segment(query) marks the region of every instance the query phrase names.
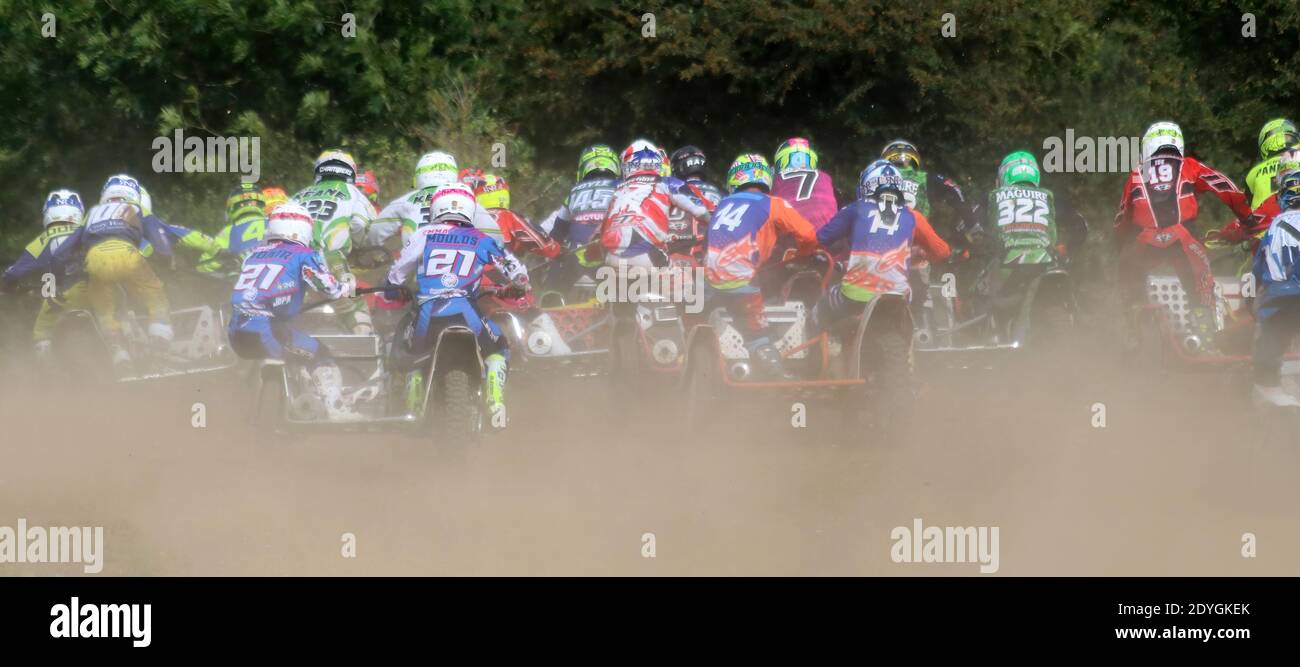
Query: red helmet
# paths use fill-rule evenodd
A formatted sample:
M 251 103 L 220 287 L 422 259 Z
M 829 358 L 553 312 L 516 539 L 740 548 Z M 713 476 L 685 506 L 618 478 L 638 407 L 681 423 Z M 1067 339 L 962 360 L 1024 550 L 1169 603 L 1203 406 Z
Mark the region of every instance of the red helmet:
M 370 201 L 377 204 L 379 195 L 380 194 L 378 181 L 373 171 L 367 170 L 356 177 L 355 183 L 365 194 Z
M 472 190 L 476 190 L 483 185 L 485 180 L 483 170 L 480 168 L 469 169 L 471 168 L 462 168 L 459 172 L 459 181 L 463 184 L 467 186 Z

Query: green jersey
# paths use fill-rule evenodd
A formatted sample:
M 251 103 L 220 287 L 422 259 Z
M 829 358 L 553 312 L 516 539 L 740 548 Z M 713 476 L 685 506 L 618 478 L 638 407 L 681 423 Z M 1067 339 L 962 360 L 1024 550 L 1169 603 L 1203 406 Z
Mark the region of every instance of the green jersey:
M 988 229 L 992 230 L 1003 256 L 1003 264 L 1041 264 L 1054 262 L 1057 233 L 1053 193 L 1049 190 L 1024 184 L 1016 184 L 992 190 L 989 195 L 988 210 Z
M 932 214 L 927 190 L 928 176 L 927 172 L 917 169 L 900 169 L 904 182 L 904 197 L 908 207 L 917 211 L 927 218 Z
M 1252 210 L 1256 208 L 1274 193 L 1273 180 L 1277 174 L 1280 164 L 1280 156 L 1275 156 L 1266 159 L 1255 165 L 1248 173 L 1245 179 L 1246 191 L 1249 199 L 1249 203 Z

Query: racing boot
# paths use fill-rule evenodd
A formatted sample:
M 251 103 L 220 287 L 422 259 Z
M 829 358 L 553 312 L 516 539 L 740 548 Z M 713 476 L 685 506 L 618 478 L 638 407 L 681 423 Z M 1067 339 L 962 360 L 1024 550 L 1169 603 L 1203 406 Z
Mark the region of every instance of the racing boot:
M 486 399 L 488 410 L 488 425 L 495 430 L 501 430 L 506 427 L 507 421 L 504 394 L 504 389 L 507 377 L 507 360 L 500 352 L 489 355 L 485 360 L 486 380 Z
M 324 405 L 329 421 L 342 422 L 349 422 L 363 420 L 363 416 L 353 411 L 343 398 L 342 393 L 342 379 L 340 369 L 336 366 L 331 364 L 317 367 L 312 375 L 314 383 Z

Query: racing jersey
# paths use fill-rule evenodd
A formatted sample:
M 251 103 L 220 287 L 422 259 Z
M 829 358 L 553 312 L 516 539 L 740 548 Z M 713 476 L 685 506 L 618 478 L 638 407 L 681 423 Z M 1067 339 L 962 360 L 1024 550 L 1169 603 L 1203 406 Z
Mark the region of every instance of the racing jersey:
M 1023 184 L 1016 184 L 998 188 L 989 193 L 988 206 L 988 229 L 993 230 L 1003 257 L 1002 264 L 1048 264 L 1054 262 L 1057 231 L 1053 193 L 1046 189 Z
M 16 262 L 5 270 L 0 279 L 6 288 L 11 287 L 30 275 L 48 273 L 55 276 L 55 290 L 60 293 L 80 281 L 84 276 L 82 264 L 66 256 L 56 260 L 54 256 L 56 250 L 70 238 L 81 225 L 77 223 L 56 222 L 51 224 L 26 246 Z
M 234 285 L 231 302 L 234 312 L 250 317 L 270 317 L 291 318 L 300 311 L 304 294 L 303 283 L 335 300 L 347 294 L 347 287 L 336 280 L 327 269 L 318 252 L 304 245 L 287 241 L 277 240 L 253 249 L 243 261 L 240 274 Z
M 783 199 L 795 208 L 797 212 L 817 229 L 825 225 L 835 214 L 838 208 L 831 177 L 827 172 L 820 170 L 797 169 L 778 174 L 774 177 L 771 191 L 772 195 Z
M 389 271 L 388 282 L 394 285 L 403 285 L 414 269 L 419 301 L 467 297 L 476 293 L 487 269 L 494 268 L 504 274 L 508 281 L 526 283 L 528 279 L 527 270 L 511 253 L 483 231 L 475 227 L 453 224 L 436 223 L 419 227 L 404 246 L 401 254 Z
M 584 246 L 600 228 L 604 221 L 617 186 L 617 180 L 612 178 L 592 178 L 578 183 L 571 189 L 562 206 L 554 211 L 539 226 L 554 239 L 571 247 Z
M 1116 240 L 1122 242 L 1135 237 L 1141 243 L 1164 247 L 1176 241 L 1174 235 L 1159 232 L 1162 228 L 1186 224 L 1196 219 L 1199 211 L 1196 197 L 1198 193 L 1211 192 L 1230 208 L 1238 218 L 1247 218 L 1251 212 L 1244 195 L 1231 180 L 1221 173 L 1190 157 L 1168 156 L 1157 155 L 1131 172 L 1125 186 L 1114 227 Z
M 707 236 L 708 245 L 705 272 L 710 285 L 717 289 L 732 289 L 746 285 L 754 278 L 757 268 L 769 258 L 779 235 L 789 235 L 793 238 L 801 255 L 811 254 L 817 247 L 816 229 L 784 199 L 760 192 L 742 191 L 728 196 L 719 203 L 710 221 Z
M 857 301 L 868 301 L 880 294 L 910 295 L 908 272 L 913 242 L 918 243 L 932 260 L 945 260 L 950 254 L 950 247 L 935 232 L 923 214 L 906 207 L 881 206 L 876 200 L 859 199 L 840 210 L 816 235 L 818 243 L 824 247 L 842 239 L 849 239 L 850 255 L 841 286 L 844 296 Z
M 629 258 L 643 255 L 654 249 L 662 250 L 671 238 L 668 231 L 668 218 L 671 207 L 675 206 L 698 218 L 706 218 L 713 204 L 706 199 L 699 205 L 686 193 L 698 194 L 698 191 L 679 179 L 647 174 L 630 176 L 618 185 L 600 231 L 600 241 L 606 252 L 617 257 Z
M 330 265 L 334 265 L 336 257 L 344 257 L 351 251 L 353 235 L 363 239 L 376 215 L 373 206 L 363 192 L 354 185 L 340 180 L 325 180 L 296 193 L 292 199 L 305 207 L 314 220 L 313 244 L 324 253 Z

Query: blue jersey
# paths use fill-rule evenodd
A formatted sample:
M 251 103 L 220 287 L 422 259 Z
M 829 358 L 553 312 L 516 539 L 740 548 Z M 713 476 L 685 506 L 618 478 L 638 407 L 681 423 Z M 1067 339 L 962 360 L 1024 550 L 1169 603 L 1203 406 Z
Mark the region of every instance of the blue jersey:
M 475 227 L 436 223 L 420 227 L 410 237 L 389 273 L 389 282 L 395 285 L 403 284 L 414 268 L 418 294 L 420 300 L 466 297 L 476 293 L 486 269 L 494 267 L 504 273 L 509 280 L 527 281 L 526 268 L 494 239 Z
M 232 296 L 233 309 L 238 313 L 251 317 L 292 317 L 300 311 L 304 294 L 304 283 L 332 298 L 344 297 L 346 290 L 329 272 L 320 256 L 309 247 L 297 243 L 276 240 L 254 249 L 245 259 Z
M 1254 262 L 1254 272 L 1260 285 L 1261 313 L 1270 301 L 1277 298 L 1300 295 L 1300 210 L 1287 210 L 1275 217 L 1259 245 Z

